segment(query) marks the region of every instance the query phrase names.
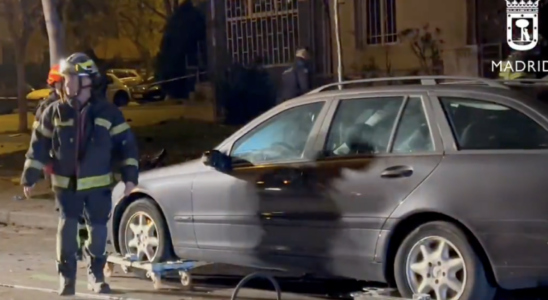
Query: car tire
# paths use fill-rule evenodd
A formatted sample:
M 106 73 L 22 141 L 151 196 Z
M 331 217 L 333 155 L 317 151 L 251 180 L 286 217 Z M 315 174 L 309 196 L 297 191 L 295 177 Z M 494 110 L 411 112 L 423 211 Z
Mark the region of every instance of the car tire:
M 489 283 L 484 265 L 469 243 L 465 234 L 456 226 L 447 222 L 437 221 L 424 224 L 418 227 L 407 236 L 398 249 L 395 260 L 394 268 L 395 280 L 401 296 L 405 298 L 413 298 L 414 289 L 410 286 L 417 286 L 420 281 L 417 277 L 412 270 L 411 263 L 415 257 L 426 257 L 422 254 L 425 246 L 427 250 L 442 245 L 441 241 L 445 241 L 445 245 L 450 249 L 447 253 L 455 259 L 460 261 L 464 268 L 455 274 L 454 278 L 459 278 L 464 287 L 457 292 L 451 290 L 452 296 L 460 294 L 459 300 L 473 300 L 478 299 L 493 300 L 497 289 Z M 453 278 L 450 274 L 449 264 L 436 259 L 434 254 L 416 264 L 418 270 L 429 270 L 424 272 L 432 286 L 440 286 L 445 280 L 455 282 L 447 278 Z M 437 299 L 433 291 L 429 293 L 432 299 Z M 425 262 L 430 260 L 431 264 Z
M 171 252 L 171 240 L 167 225 L 163 216 L 159 209 L 153 200 L 146 198 L 141 198 L 131 203 L 124 212 L 120 221 L 118 233 L 118 239 L 120 247 L 120 251 L 123 256 L 135 252 L 130 249 L 128 238 L 128 231 L 131 223 L 136 216 L 143 215 L 150 219 L 155 226 L 156 230 L 156 236 L 158 240 L 158 245 L 156 248 L 155 254 L 151 262 L 156 263 L 165 261 L 168 259 Z M 141 270 L 134 270 L 133 272 L 138 276 L 143 278 L 147 277 L 146 272 Z
M 117 92 L 114 96 L 113 102 L 116 106 L 121 107 L 126 106 L 128 105 L 130 100 L 129 95 L 125 92 Z

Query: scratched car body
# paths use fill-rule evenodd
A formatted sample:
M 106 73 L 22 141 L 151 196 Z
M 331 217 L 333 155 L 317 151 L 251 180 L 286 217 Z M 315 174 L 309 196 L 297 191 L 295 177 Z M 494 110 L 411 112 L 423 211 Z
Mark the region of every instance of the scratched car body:
M 436 299 L 492 299 L 497 288 L 514 289 L 545 285 L 548 279 L 547 223 L 548 195 L 548 111 L 545 105 L 494 81 L 466 78 L 481 84 L 432 84 L 433 78 L 414 78 L 424 84 L 380 87 L 350 88 L 350 81 L 342 90 L 318 90 L 279 105 L 248 124 L 200 159 L 143 173 L 137 190 L 128 198 L 121 197 L 122 184 L 114 189 L 111 241 L 117 252 L 138 254 L 144 260 L 159 261 L 174 257 L 331 276 L 338 276 L 394 284 L 403 296 L 426 292 Z M 451 78 L 440 77 L 433 81 L 449 82 Z

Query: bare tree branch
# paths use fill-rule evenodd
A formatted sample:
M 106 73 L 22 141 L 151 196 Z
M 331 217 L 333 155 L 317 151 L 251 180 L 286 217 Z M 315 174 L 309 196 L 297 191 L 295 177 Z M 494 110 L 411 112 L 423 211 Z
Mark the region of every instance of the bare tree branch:
M 26 76 L 25 71 L 26 49 L 31 36 L 38 26 L 41 20 L 42 9 L 40 0 L 0 0 L 1 16 L 5 19 L 7 26 L 8 36 L 15 51 L 15 58 L 17 85 L 17 89 L 19 116 L 19 131 L 23 132 L 27 131 L 27 102 L 25 96 L 25 88 Z
M 167 20 L 169 14 L 163 13 L 156 8 L 152 5 L 146 0 L 142 0 L 140 4 L 147 8 L 149 10 L 162 18 Z M 165 0 L 167 1 L 169 0 Z

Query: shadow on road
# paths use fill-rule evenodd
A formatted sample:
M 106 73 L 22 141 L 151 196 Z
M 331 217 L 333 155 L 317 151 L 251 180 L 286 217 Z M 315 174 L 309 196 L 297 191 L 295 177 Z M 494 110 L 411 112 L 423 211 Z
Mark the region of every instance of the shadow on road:
M 243 277 L 237 276 L 200 276 L 194 275 L 194 288 L 191 290 L 186 290 L 182 288 L 178 280 L 166 280 L 164 288 L 160 290 L 147 290 L 115 291 L 119 295 L 127 294 L 138 295 L 145 295 L 195 297 L 214 299 L 228 299 L 232 293 L 232 289 L 236 286 Z M 282 294 L 288 293 L 311 297 L 331 299 L 350 299 L 349 294 L 353 292 L 361 290 L 364 284 L 354 280 L 328 280 L 314 279 L 292 278 L 277 278 L 280 284 L 282 290 Z M 273 291 L 273 287 L 267 280 L 261 279 L 256 279 L 249 282 L 244 288 L 262 291 Z M 242 291 L 237 299 L 249 299 L 270 298 L 275 299 L 275 295 L 265 294 L 263 296 L 256 297 Z M 288 298 L 283 295 L 282 298 Z
M 361 281 L 345 279 L 320 279 L 303 277 L 301 278 L 293 277 L 295 278 L 282 277 L 284 278 L 275 278 L 279 281 L 282 292 L 282 298 L 288 299 L 287 294 L 288 293 L 298 296 L 303 296 L 328 299 L 351 299 L 350 293 L 361 291 L 365 287 L 373 287 L 382 288 L 386 286 L 372 284 Z M 193 275 L 194 287 L 192 290 L 184 290 L 181 286 L 178 280 L 166 280 L 165 287 L 161 290 L 146 290 L 116 291 L 118 295 L 128 294 L 162 296 L 198 297 L 206 299 L 228 299 L 232 293 L 232 289 L 236 286 L 243 277 L 239 276 L 229 276 L 217 275 L 213 276 L 197 275 Z M 506 291 L 500 291 L 494 300 L 537 300 L 548 299 L 548 289 L 528 289 L 530 290 Z M 263 294 L 257 297 L 255 291 L 273 291 L 272 285 L 266 280 L 260 278 L 250 281 L 244 288 L 255 290 L 254 294 L 243 292 L 238 297 L 238 299 L 248 300 L 267 299 L 275 299 L 275 294 Z

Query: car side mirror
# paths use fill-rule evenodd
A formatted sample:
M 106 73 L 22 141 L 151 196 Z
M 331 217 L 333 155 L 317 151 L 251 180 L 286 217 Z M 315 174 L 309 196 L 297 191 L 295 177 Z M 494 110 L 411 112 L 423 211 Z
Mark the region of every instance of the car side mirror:
M 232 162 L 230 157 L 221 152 L 217 150 L 210 150 L 203 153 L 202 157 L 202 161 L 206 166 L 210 166 L 222 172 L 227 172 L 232 170 Z

